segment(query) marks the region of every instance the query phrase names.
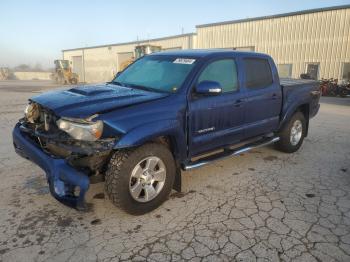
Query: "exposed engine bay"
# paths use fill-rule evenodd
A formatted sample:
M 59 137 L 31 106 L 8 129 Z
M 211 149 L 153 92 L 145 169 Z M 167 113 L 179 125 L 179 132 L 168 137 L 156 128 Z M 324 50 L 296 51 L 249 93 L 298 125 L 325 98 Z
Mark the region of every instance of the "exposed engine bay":
M 109 138 L 99 139 L 95 141 L 85 141 L 76 139 L 58 127 L 57 123 L 60 119 L 51 111 L 36 103 L 31 102 L 27 107 L 25 111 L 25 117 L 19 121 L 21 125 L 20 127 L 21 131 L 26 132 L 33 141 L 39 145 L 44 152 L 56 158 L 63 158 L 72 166 L 82 171 L 88 175 L 92 175 L 103 172 L 104 165 L 108 160 L 116 139 L 114 138 Z

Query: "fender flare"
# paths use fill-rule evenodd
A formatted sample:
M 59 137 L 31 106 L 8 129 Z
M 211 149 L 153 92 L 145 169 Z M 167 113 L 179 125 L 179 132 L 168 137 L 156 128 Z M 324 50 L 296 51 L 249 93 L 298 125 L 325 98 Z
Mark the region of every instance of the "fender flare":
M 173 152 L 175 159 L 180 161 L 186 158 L 187 153 L 186 140 L 186 135 L 184 131 L 182 126 L 180 126 L 178 120 L 162 120 L 148 123 L 137 127 L 133 129 L 128 132 L 118 140 L 114 146 L 114 149 L 118 149 L 129 148 L 139 146 L 147 142 L 163 136 L 171 138 L 172 146 L 174 146 L 174 152 Z
M 299 108 L 304 105 L 308 105 L 306 106 L 310 107 L 309 101 L 306 99 L 304 99 L 304 100 L 296 102 L 295 102 L 289 106 L 286 112 L 282 113 L 280 124 L 278 130 L 281 130 L 284 126 L 284 125 L 288 123 L 290 119 L 298 109 Z M 309 122 L 309 118 L 306 118 L 306 135 L 307 137 Z

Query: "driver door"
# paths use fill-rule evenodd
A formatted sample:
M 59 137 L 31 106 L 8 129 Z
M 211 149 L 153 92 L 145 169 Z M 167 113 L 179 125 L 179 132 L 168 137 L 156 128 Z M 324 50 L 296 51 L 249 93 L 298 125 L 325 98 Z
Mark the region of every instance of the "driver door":
M 189 155 L 191 157 L 237 142 L 241 139 L 241 126 L 244 122 L 244 105 L 243 96 L 239 89 L 238 73 L 235 59 L 231 58 L 224 58 L 208 62 L 197 78 L 196 85 L 203 81 L 213 81 L 217 82 L 221 85 L 222 93 L 215 95 L 197 95 L 194 90 L 189 106 L 189 130 L 190 134 L 189 143 Z

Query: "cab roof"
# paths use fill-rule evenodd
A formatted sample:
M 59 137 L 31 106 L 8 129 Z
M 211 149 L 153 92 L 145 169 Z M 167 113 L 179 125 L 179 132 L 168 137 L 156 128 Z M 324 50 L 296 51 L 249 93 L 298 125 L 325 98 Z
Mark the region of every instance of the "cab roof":
M 156 52 L 149 55 L 167 55 L 171 56 L 188 57 L 201 58 L 208 57 L 212 57 L 225 55 L 246 56 L 252 56 L 257 57 L 257 56 L 266 58 L 270 57 L 267 55 L 262 53 L 243 51 L 234 50 L 230 49 L 189 49 L 185 50 L 178 50 L 166 51 Z

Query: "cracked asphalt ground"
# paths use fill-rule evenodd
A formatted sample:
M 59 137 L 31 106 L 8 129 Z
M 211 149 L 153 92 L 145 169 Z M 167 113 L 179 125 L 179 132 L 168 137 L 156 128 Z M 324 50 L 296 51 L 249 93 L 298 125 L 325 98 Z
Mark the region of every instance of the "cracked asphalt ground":
M 92 184 L 86 200 L 93 205 L 89 213 L 81 213 L 60 204 L 49 195 L 43 172 L 39 168 L 16 155 L 12 147 L 11 130 L 15 123 L 23 114 L 27 98 L 41 91 L 54 88 L 43 82 L 0 82 L 0 177 L 0 260 L 5 261 L 119 261 L 125 260 L 144 261 L 167 261 L 171 260 L 214 261 L 350 261 L 350 99 L 323 98 L 319 114 L 311 121 L 309 134 L 300 151 L 294 154 L 283 154 L 269 146 L 192 171 L 183 173 L 183 193 L 173 192 L 169 200 L 152 213 L 136 217 L 124 213 L 113 206 L 105 196 L 102 183 Z

